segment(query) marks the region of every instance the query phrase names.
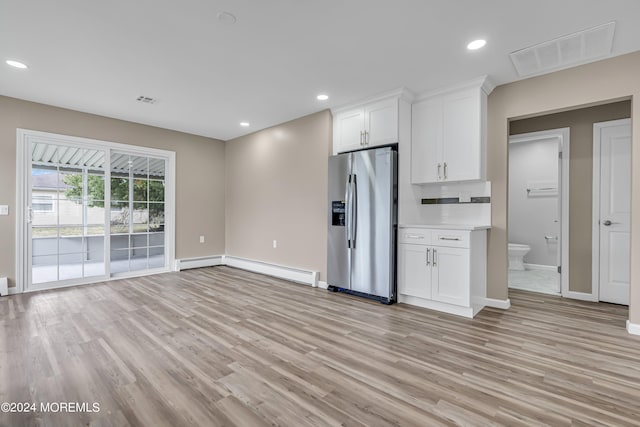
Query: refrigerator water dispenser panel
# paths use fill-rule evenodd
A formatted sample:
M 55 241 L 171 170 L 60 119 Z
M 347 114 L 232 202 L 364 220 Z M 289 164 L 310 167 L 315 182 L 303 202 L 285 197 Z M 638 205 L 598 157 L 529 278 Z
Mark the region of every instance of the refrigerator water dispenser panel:
M 331 216 L 332 226 L 345 226 L 345 201 L 332 201 L 332 214 Z

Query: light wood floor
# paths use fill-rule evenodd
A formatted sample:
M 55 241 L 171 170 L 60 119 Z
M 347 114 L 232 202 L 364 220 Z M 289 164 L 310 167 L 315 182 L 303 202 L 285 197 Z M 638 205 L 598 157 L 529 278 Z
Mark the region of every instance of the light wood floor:
M 553 425 L 598 425 L 615 426 L 640 425 L 640 339 L 625 332 L 626 308 L 614 305 L 586 303 L 522 292 L 511 292 L 512 310 L 485 309 L 473 320 L 401 305 L 388 306 L 228 268 L 216 267 L 39 293 L 0 298 L 0 402 L 98 402 L 100 413 L 56 413 L 0 414 L 0 425 L 103 426 L 322 426 Z

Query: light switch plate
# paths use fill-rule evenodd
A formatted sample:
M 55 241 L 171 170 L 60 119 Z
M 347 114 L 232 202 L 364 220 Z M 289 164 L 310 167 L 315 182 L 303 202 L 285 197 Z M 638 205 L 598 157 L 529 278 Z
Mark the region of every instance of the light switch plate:
M 4 216 L 9 215 L 9 206 L 7 205 L 0 205 L 0 215 Z

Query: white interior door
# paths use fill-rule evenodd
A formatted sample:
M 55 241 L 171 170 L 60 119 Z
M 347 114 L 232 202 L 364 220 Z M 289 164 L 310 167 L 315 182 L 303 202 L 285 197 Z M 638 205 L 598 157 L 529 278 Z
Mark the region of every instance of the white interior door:
M 631 189 L 631 134 L 630 119 L 596 124 L 594 128 L 594 144 L 599 144 L 600 153 L 599 166 L 600 183 L 598 187 L 599 191 L 599 218 L 593 218 L 598 220 L 599 242 L 599 301 L 629 305 L 630 261 L 630 215 L 631 207 L 630 203 Z

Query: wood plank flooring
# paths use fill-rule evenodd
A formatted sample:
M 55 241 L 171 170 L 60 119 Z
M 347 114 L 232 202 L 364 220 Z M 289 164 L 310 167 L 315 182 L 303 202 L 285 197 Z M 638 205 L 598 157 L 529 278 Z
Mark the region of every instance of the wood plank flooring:
M 640 426 L 640 339 L 625 332 L 626 307 L 588 303 L 517 291 L 511 293 L 511 310 L 485 309 L 473 320 L 402 305 L 387 306 L 226 267 L 218 267 L 0 298 L 0 402 L 52 403 L 57 402 L 99 403 L 99 412 L 63 412 L 0 413 L 0 426 L 313 426 L 435 426 L 446 425 L 567 426 L 571 425 Z

